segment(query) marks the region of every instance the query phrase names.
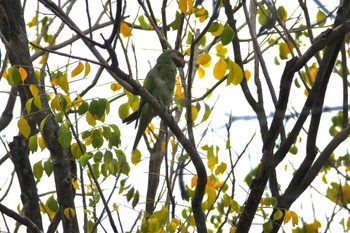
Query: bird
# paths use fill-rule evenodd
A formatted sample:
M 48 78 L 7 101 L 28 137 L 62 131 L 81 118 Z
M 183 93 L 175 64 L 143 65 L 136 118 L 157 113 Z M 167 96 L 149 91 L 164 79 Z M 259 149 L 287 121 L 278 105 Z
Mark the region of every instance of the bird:
M 184 59 L 184 55 L 180 52 L 176 50 L 170 49 L 171 50 L 166 50 L 157 58 L 157 62 L 154 66 L 148 73 L 142 86 L 154 97 L 159 101 L 167 108 L 171 104 L 176 80 L 177 68 L 184 67 L 185 63 Z M 157 114 L 155 110 L 152 107 L 145 99 L 141 98 L 138 110 L 137 110 L 123 120 L 123 123 L 129 124 L 135 120 L 136 120 L 135 129 L 138 125 L 138 128 L 132 150 L 133 153 L 135 151 L 142 136 L 149 124 L 152 120 Z
M 267 17 L 267 22 L 263 25 L 261 27 L 258 33 L 258 36 L 267 31 L 271 29 L 275 24 L 277 20 L 277 11 L 274 4 L 271 0 L 265 0 L 264 3 L 265 3 L 267 7 L 270 12 L 270 13 Z

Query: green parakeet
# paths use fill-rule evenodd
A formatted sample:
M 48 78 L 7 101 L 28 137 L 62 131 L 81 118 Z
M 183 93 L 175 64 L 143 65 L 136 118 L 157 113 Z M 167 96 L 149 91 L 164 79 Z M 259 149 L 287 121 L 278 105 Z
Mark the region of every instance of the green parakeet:
M 179 51 L 173 50 L 166 50 L 158 57 L 157 62 L 153 68 L 149 71 L 147 75 L 143 85 L 145 89 L 165 106 L 168 107 L 172 100 L 175 84 L 177 69 L 177 67 L 183 67 L 185 63 L 184 61 L 184 57 Z M 139 120 L 139 125 L 133 147 L 132 151 L 135 151 L 140 140 L 142 136 L 152 119 L 157 115 L 153 108 L 145 100 L 141 98 L 140 102 L 139 109 L 123 120 L 123 122 L 128 124 L 135 120 L 136 120 L 135 128 L 136 128 Z

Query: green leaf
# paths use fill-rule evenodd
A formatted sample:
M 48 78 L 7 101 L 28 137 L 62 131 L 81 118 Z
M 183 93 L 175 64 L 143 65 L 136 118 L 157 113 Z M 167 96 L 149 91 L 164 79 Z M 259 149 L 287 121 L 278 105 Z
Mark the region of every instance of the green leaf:
M 95 129 L 92 133 L 92 145 L 95 149 L 99 148 L 103 145 L 103 141 L 104 142 L 101 134 L 100 131 L 96 129 L 96 131 Z
M 29 137 L 28 146 L 29 149 L 32 153 L 37 151 L 38 146 L 37 135 L 32 135 L 34 136 Z
M 113 159 L 113 155 L 111 151 L 107 150 L 106 150 L 103 156 L 104 160 L 104 161 L 111 162 Z
M 38 110 L 41 110 L 42 108 L 42 103 L 40 97 L 38 96 L 39 97 L 35 97 L 34 100 L 34 106 L 38 108 Z
M 264 233 L 268 233 L 272 231 L 273 227 L 273 225 L 271 221 L 267 221 L 269 222 L 265 222 L 263 225 L 263 231 Z
M 205 111 L 201 121 L 202 122 L 206 121 L 209 117 L 211 113 L 211 111 L 209 105 L 208 106 L 205 102 L 204 104 L 205 108 Z
M 59 208 L 58 205 L 57 201 L 56 200 L 53 196 L 53 195 L 49 197 L 46 202 L 46 206 L 52 211 L 55 212 L 57 212 Z
M 133 197 L 135 190 L 133 186 L 130 190 L 129 188 L 129 190 L 125 196 L 126 196 L 128 203 L 132 198 Z
M 90 104 L 89 109 L 90 113 L 94 116 L 96 116 L 100 118 L 104 113 L 106 109 L 106 102 L 102 99 L 98 99 L 100 100 L 92 100 Z
M 109 141 L 109 148 L 112 148 L 113 146 L 118 147 L 119 147 L 119 146 L 121 143 L 120 137 L 117 133 L 113 132 L 110 134 Z
M 230 43 L 233 39 L 235 34 L 234 35 L 234 30 L 231 28 L 229 24 L 226 24 L 222 33 L 221 37 L 221 41 L 223 45 L 226 45 Z
M 139 201 L 139 193 L 140 192 L 136 191 L 135 195 L 134 195 L 132 203 L 132 207 L 135 208 L 136 204 L 137 205 Z
M 7 79 L 10 85 L 12 86 L 16 86 L 21 83 L 22 79 L 21 81 L 21 76 L 19 70 L 15 67 L 10 67 L 8 70 L 8 77 Z
M 193 33 L 189 31 L 187 36 L 186 43 L 188 45 L 190 45 L 192 43 L 193 39 Z
M 95 163 L 101 162 L 103 157 L 103 153 L 101 151 L 97 151 L 93 156 L 93 159 Z
M 53 170 L 53 166 L 51 160 L 50 161 L 49 159 L 45 161 L 44 164 L 44 170 L 48 177 L 52 174 Z
M 170 27 L 173 29 L 171 30 L 176 30 L 178 28 L 179 22 L 180 13 L 177 11 L 176 10 L 175 19 L 170 25 Z
M 68 150 L 70 146 L 70 144 L 72 140 L 72 135 L 69 129 L 62 125 L 59 130 L 58 133 L 58 141 L 61 146 L 66 150 Z
M 81 115 L 85 114 L 88 110 L 89 108 L 89 104 L 87 102 L 83 101 L 80 105 L 78 109 L 78 114 Z
M 44 168 L 43 170 L 42 161 L 40 161 L 36 162 L 33 166 L 33 169 L 34 177 L 39 181 L 41 178 L 43 174 Z
M 79 160 L 81 165 L 84 167 L 88 164 L 89 159 L 93 158 L 92 157 L 92 155 L 88 153 L 84 153 L 80 158 L 80 160 Z
M 129 111 L 130 107 L 129 103 L 124 103 L 120 105 L 118 110 L 118 114 L 120 118 L 120 119 L 124 120 L 129 114 Z
M 43 131 L 45 124 L 47 120 L 50 115 L 47 115 L 40 123 L 40 128 L 39 126 L 41 133 Z
M 279 208 L 273 215 L 273 220 L 278 221 L 276 220 L 280 220 L 283 216 L 283 213 Z

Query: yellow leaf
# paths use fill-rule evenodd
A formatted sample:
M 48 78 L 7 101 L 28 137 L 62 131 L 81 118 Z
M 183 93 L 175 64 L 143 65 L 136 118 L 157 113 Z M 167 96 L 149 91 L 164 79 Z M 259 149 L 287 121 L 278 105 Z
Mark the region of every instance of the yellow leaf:
M 230 233 L 236 233 L 236 227 L 234 226 L 233 225 L 230 229 Z
M 208 198 L 207 200 L 209 208 L 215 201 L 216 199 L 216 190 L 213 188 L 209 186 L 206 186 L 206 193 Z
M 115 82 L 116 83 L 112 83 L 110 86 L 110 87 L 113 92 L 117 91 L 121 89 L 121 85 L 120 84 Z
M 292 219 L 292 222 L 293 226 L 297 225 L 298 224 L 298 220 L 299 220 L 297 215 L 294 211 L 290 211 Z
M 183 97 L 184 95 L 183 91 L 182 90 L 181 81 L 180 83 L 180 78 L 177 78 L 176 81 L 176 86 L 175 95 L 178 97 Z
M 284 219 L 283 220 L 284 225 L 285 224 L 289 222 L 291 218 L 291 212 L 289 211 L 285 211 Z
M 215 48 L 216 48 L 217 56 L 224 57 L 227 52 L 227 48 L 220 43 L 218 44 L 217 44 Z
M 39 96 L 39 91 L 38 87 L 34 86 L 36 85 L 31 84 L 29 87 L 30 90 L 34 98 L 35 98 Z
M 193 176 L 191 180 L 191 188 L 193 188 L 197 185 L 197 181 L 198 177 L 197 176 Z
M 217 157 L 215 155 L 211 155 L 209 156 L 208 157 L 208 162 L 207 160 L 208 168 L 211 170 L 213 170 L 215 166 L 217 163 Z
M 197 65 L 201 65 L 205 67 L 209 67 L 211 63 L 211 57 L 208 53 L 204 53 L 204 54 L 199 55 L 196 62 Z
M 246 81 L 250 81 L 249 80 L 251 76 L 251 74 L 249 70 L 245 70 L 244 73 Z
M 346 224 L 348 231 L 350 228 L 350 217 L 348 217 Z
M 322 181 L 326 184 L 328 183 L 327 180 L 325 173 L 322 177 Z
M 232 84 L 236 85 L 240 84 L 243 79 L 243 72 L 240 66 L 236 63 L 231 61 L 230 66 L 230 70 L 227 79 L 227 84 L 233 83 Z
M 122 33 L 123 37 L 127 37 L 131 36 L 131 29 L 125 22 L 121 22 L 120 25 L 120 33 Z
M 197 70 L 198 76 L 201 80 L 203 78 L 205 74 L 205 71 L 200 65 Z
M 41 58 L 39 62 L 39 64 L 43 64 L 46 58 L 46 52 L 45 54 L 41 56 Z
M 84 77 L 85 78 L 90 72 L 90 68 L 91 70 L 90 64 L 87 62 L 85 62 L 85 70 L 83 78 Z
M 223 174 L 226 170 L 227 166 L 227 164 L 223 162 L 218 166 L 217 167 L 215 171 L 215 175 Z
M 26 71 L 23 67 L 19 67 L 19 71 L 22 81 L 26 81 L 25 80 L 27 77 L 28 76 Z
M 80 62 L 79 62 L 76 68 L 75 67 L 71 73 L 71 77 L 74 77 L 78 75 L 83 71 L 84 67 L 84 65 Z
M 21 134 L 26 138 L 28 139 L 31 132 L 31 129 L 26 119 L 22 117 L 18 120 L 18 121 L 17 125 Z
M 113 209 L 118 212 L 119 210 L 119 206 L 115 203 L 113 203 Z
M 220 58 L 218 62 L 215 65 L 213 70 L 213 74 L 215 78 L 219 80 L 224 77 L 225 73 L 226 73 L 227 65 L 226 61 L 222 58 Z
M 72 182 L 73 187 L 75 190 L 79 190 L 79 185 L 77 181 L 77 178 L 75 177 L 73 177 Z
M 187 15 L 192 12 L 193 6 L 193 0 L 179 0 L 178 4 L 179 6 L 180 11 L 184 14 Z
M 290 54 L 290 51 L 287 43 L 285 42 L 281 42 L 279 45 L 279 54 L 281 59 L 288 59 L 288 54 Z
M 73 208 L 67 207 L 69 208 L 65 208 L 64 211 L 64 216 L 69 220 L 73 217 L 75 217 L 75 210 Z

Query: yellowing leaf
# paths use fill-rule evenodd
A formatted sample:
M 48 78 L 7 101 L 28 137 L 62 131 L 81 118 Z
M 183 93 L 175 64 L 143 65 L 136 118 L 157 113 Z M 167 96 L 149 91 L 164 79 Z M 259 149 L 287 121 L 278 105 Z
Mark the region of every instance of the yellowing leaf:
M 69 90 L 69 88 L 67 75 L 66 73 L 64 74 L 63 74 L 57 77 L 57 83 L 62 89 L 64 91 L 67 93 Z
M 22 81 L 24 81 L 27 77 L 28 76 L 26 71 L 23 67 L 19 67 L 19 71 Z
M 216 31 L 212 32 L 211 31 L 212 36 L 216 36 L 214 37 L 219 36 L 223 33 L 225 27 L 221 23 L 219 24 L 218 25 L 218 29 Z
M 88 123 L 90 125 L 94 127 L 96 124 L 96 120 L 92 115 L 89 110 L 88 112 L 87 110 L 86 115 L 86 120 Z
M 64 216 L 69 220 L 73 217 L 75 217 L 75 210 L 73 208 L 67 207 L 69 208 L 65 208 L 64 211 Z
M 326 17 L 327 17 L 325 13 L 324 13 L 320 10 L 319 9 L 316 15 L 316 19 L 319 23 L 320 28 L 321 27 L 325 25 L 327 20 Z M 325 21 L 322 21 L 323 20 Z
M 113 92 L 117 91 L 121 89 L 121 85 L 118 83 L 112 83 L 110 86 L 110 87 Z
M 32 84 L 29 86 L 29 90 L 30 89 L 32 96 L 33 94 L 34 99 L 35 98 L 39 96 L 39 91 L 38 87 Z
M 141 154 L 139 150 L 135 150 L 132 154 L 131 158 L 131 162 L 134 163 L 132 164 L 136 166 L 141 160 Z
M 34 17 L 32 17 L 31 21 L 27 23 L 28 28 L 29 27 L 32 27 L 37 25 L 37 19 L 35 15 Z
M 236 63 L 231 61 L 230 66 L 230 70 L 227 79 L 227 84 L 233 83 L 232 84 L 236 85 L 240 84 L 243 79 L 243 72 L 240 66 Z
M 43 139 L 43 137 L 38 137 L 38 142 L 39 146 L 41 149 L 42 152 L 46 147 L 46 145 Z
M 124 37 L 128 37 L 131 36 L 131 29 L 125 22 L 121 22 L 120 25 L 120 34 L 121 32 Z
M 290 54 L 290 51 L 287 43 L 285 42 L 281 42 L 279 45 L 279 54 L 281 59 L 288 59 L 288 54 Z
M 31 132 L 31 129 L 26 119 L 22 117 L 18 120 L 18 121 L 17 125 L 21 134 L 26 138 L 28 139 L 29 136 Z
M 286 22 L 288 15 L 288 14 L 284 7 L 283 6 L 279 6 L 278 10 L 277 11 L 278 16 L 280 20 L 283 24 Z
M 211 62 L 211 55 L 210 57 L 209 53 L 206 53 L 199 55 L 197 59 L 196 64 L 201 65 L 205 67 L 206 67 L 210 66 Z
M 83 71 L 84 67 L 84 66 L 80 61 L 77 66 L 76 66 L 71 73 L 71 77 L 74 77 L 78 75 Z
M 226 61 L 222 58 L 220 58 L 218 62 L 215 65 L 213 70 L 213 74 L 215 78 L 219 80 L 224 77 L 225 73 L 226 73 L 227 65 Z
M 90 73 L 90 69 L 91 69 L 90 65 L 86 60 L 85 65 L 85 70 L 83 78 L 84 76 L 84 78 Z

